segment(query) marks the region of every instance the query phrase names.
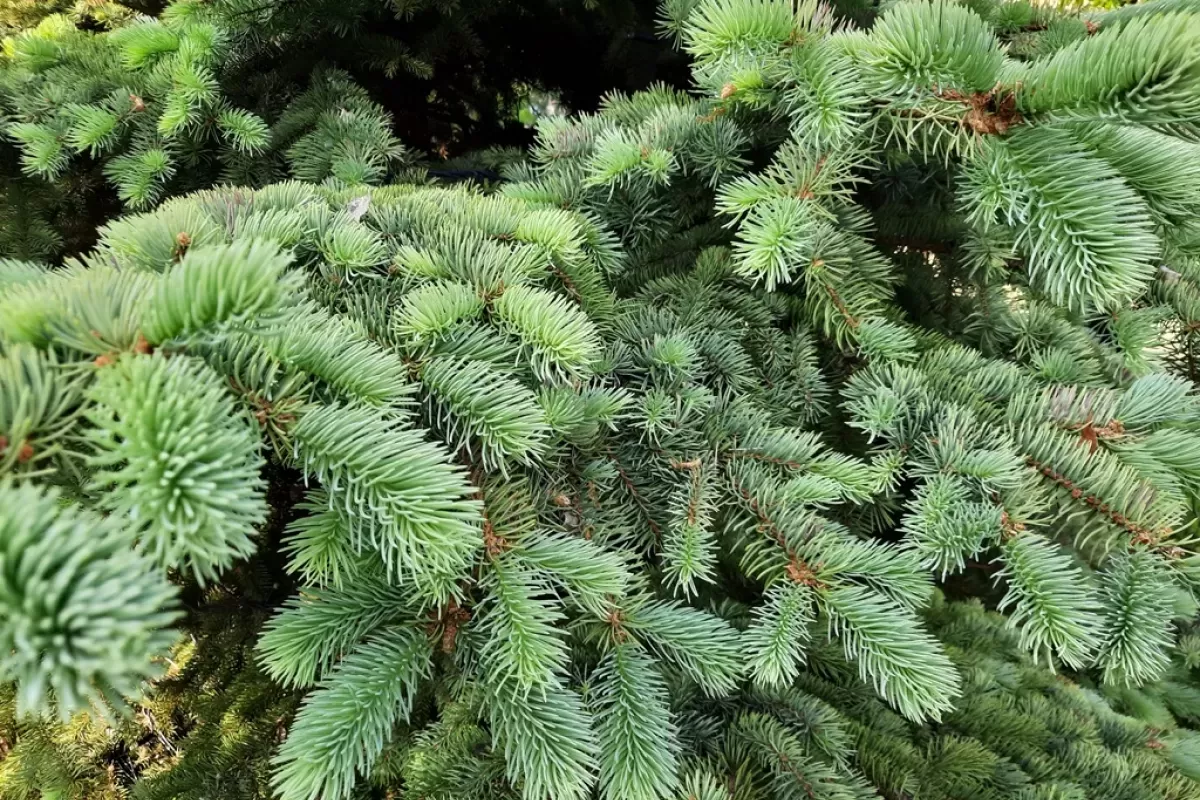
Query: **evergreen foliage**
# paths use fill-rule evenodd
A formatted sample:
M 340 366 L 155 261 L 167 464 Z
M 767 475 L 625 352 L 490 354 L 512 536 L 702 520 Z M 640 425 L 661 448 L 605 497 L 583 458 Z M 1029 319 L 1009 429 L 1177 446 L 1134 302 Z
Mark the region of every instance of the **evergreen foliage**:
M 350 183 L 382 184 L 410 166 L 416 153 L 401 146 L 394 134 L 397 126 L 417 149 L 444 157 L 468 143 L 521 140 L 517 109 L 533 88 L 575 92 L 597 80 L 621 80 L 615 65 L 634 47 L 628 34 L 653 15 L 653 4 L 629 0 L 566 5 L 535 0 L 441 4 L 416 0 L 295 3 L 288 0 L 136 1 L 125 4 L 28 2 L 24 8 L 0 7 L 0 34 L 9 34 L 0 53 L 0 178 L 15 218 L 0 225 L 6 248 L 34 258 L 80 253 L 93 246 L 95 228 L 121 211 L 147 209 L 169 196 L 222 183 L 257 186 L 291 177 L 317 183 L 331 176 Z M 564 65 L 581 50 L 606 58 L 611 67 L 582 82 L 585 71 L 564 74 Z M 363 86 L 389 87 L 372 100 Z M 588 100 L 609 84 L 596 84 Z M 512 35 L 527 30 L 528 40 Z
M 0 260 L 0 679 L 15 683 L 17 713 L 152 708 L 179 673 L 144 691 L 182 606 L 197 669 L 238 658 L 220 677 L 238 690 L 227 698 L 201 677 L 180 757 L 143 765 L 134 796 L 202 796 L 224 770 L 239 772 L 241 796 L 337 800 L 383 791 L 414 798 L 916 798 L 1200 798 L 1200 710 L 1194 529 L 1200 497 L 1200 404 L 1193 361 L 1196 320 L 1200 11 L 1172 0 L 1087 17 L 1015 3 L 900 0 L 860 27 L 824 5 L 757 0 L 704 0 L 663 6 L 663 28 L 693 60 L 694 88 L 608 95 L 596 114 L 543 120 L 528 159 L 507 159 L 499 187 L 388 183 L 398 150 L 382 110 L 342 75 L 323 72 L 272 129 L 226 105 L 204 61 L 232 43 L 194 7 L 86 40 L 121 52 L 121 75 L 166 82 L 155 136 L 198 135 L 170 106 L 216 112 L 212 135 L 267 137 L 226 164 L 290 160 L 294 181 L 196 192 L 104 225 L 94 251 L 59 266 Z M 257 609 L 227 655 L 200 613 L 248 567 L 265 572 L 228 602 Z M 79 758 L 36 743 L 63 740 L 64 726 L 12 719 L 24 770 L 71 770 Z M 30 169 L 58 170 L 57 136 L 18 124 Z M 326 116 L 329 85 L 364 110 Z M 75 136 L 82 152 L 106 137 L 98 116 Z M 261 607 L 281 604 L 252 646 Z

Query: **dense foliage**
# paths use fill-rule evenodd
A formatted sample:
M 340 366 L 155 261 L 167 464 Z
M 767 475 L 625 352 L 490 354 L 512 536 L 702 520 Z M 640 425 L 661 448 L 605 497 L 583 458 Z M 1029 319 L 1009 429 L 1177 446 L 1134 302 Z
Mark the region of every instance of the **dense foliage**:
M 526 135 L 516 113 L 532 89 L 552 89 L 566 102 L 592 102 L 605 89 L 639 80 L 660 59 L 658 49 L 640 41 L 639 32 L 652 30 L 653 5 L 639 0 L 608 0 L 601 4 L 548 1 L 433 3 L 422 0 L 307 0 L 199 0 L 31 5 L 25 0 L 9 14 L 0 6 L 0 26 L 17 25 L 0 58 L 0 185 L 6 193 L 0 241 L 8 255 L 42 258 L 83 252 L 94 243 L 96 226 L 123 209 L 146 209 L 168 196 L 225 182 L 259 186 L 289 177 L 316 182 L 331 176 L 347 182 L 378 184 L 396 177 L 406 164 L 423 155 L 441 157 L 473 147 L 520 143 Z
M 273 122 L 232 102 L 219 75 L 247 37 L 294 47 L 322 36 L 287 14 L 240 33 L 217 23 L 224 4 L 175 2 L 160 16 L 94 34 L 52 17 L 15 41 L 8 96 L 32 110 L 83 64 L 111 99 L 49 104 L 11 126 L 27 170 L 64 184 L 75 160 L 96 158 L 133 212 L 99 227 L 95 249 L 56 267 L 30 259 L 0 260 L 0 677 L 14 686 L 0 701 L 0 796 L 267 797 L 555 798 L 1200 798 L 1200 701 L 1194 530 L 1200 498 L 1200 237 L 1200 10 L 1186 0 L 1160 0 L 1088 17 L 1014 2 L 903 0 L 881 10 L 768 0 L 672 0 L 659 25 L 692 60 L 693 87 L 607 94 L 596 113 L 542 119 L 531 151 L 480 154 L 504 180 L 443 186 L 407 162 L 387 110 L 346 72 L 316 71 Z

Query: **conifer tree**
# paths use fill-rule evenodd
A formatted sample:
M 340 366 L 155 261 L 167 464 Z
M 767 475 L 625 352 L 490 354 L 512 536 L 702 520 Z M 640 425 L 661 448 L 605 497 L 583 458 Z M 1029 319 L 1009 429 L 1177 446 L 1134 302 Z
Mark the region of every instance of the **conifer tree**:
M 716 130 L 732 119 L 769 163 L 719 184 L 713 204 L 733 233 L 733 272 L 796 303 L 800 322 L 845 353 L 837 369 L 851 371 L 839 393 L 848 426 L 863 431 L 909 488 L 876 504 L 874 525 L 898 528 L 925 566 L 945 576 L 987 550 L 1000 553 L 1008 605 L 1030 648 L 1080 667 L 1097 657 L 1113 677 L 1150 680 L 1162 669 L 1167 625 L 1160 612 L 1172 574 L 1188 583 L 1192 560 L 1182 543 L 1195 512 L 1195 492 L 1184 488 L 1195 457 L 1194 278 L 1189 231 L 1195 208 L 1178 194 L 1194 162 L 1196 19 L 1184 7 L 1147 5 L 1083 21 L 1016 4 L 975 9 L 952 3 L 904 3 L 887 10 L 869 30 L 843 29 L 824 6 L 729 2 L 667 7 L 664 24 L 695 58 L 700 101 L 662 90 L 612 99 L 596 118 L 544 125 L 537 160 L 506 193 L 592 207 L 628 241 L 665 231 L 668 257 L 654 251 L 638 271 L 676 270 L 691 255 L 680 245 L 715 235 L 692 199 L 702 195 L 703 164 L 733 164 L 739 148 Z M 1125 588 L 1090 587 L 1077 557 L 1104 570 L 1101 582 Z M 1134 42 L 1157 42 L 1137 65 L 1114 55 L 1138 50 Z M 1104 618 L 1130 627 L 1105 644 Z M 1180 216 L 1170 217 L 1164 193 L 1181 197 Z
M 901 0 L 858 27 L 823 5 L 762 0 L 706 0 L 665 5 L 662 28 L 693 58 L 694 94 L 662 87 L 606 98 L 597 114 L 543 121 L 529 159 L 507 163 L 500 187 L 387 184 L 369 153 L 396 150 L 365 92 L 362 119 L 320 116 L 323 73 L 293 118 L 293 182 L 195 192 L 103 226 L 95 251 L 60 266 L 0 260 L 0 679 L 16 683 L 16 713 L 118 712 L 163 670 L 175 624 L 195 625 L 190 595 L 219 589 L 253 553 L 281 557 L 299 589 L 265 624 L 254 658 L 227 678 L 254 709 L 248 719 L 287 718 L 289 691 L 305 695 L 269 763 L 271 791 L 285 800 L 341 800 L 376 785 L 412 798 L 524 798 L 1198 797 L 1195 721 L 1195 522 L 1200 480 L 1200 403 L 1189 355 L 1195 343 L 1200 20 L 1190 3 L 1161 0 L 1089 18 L 1025 5 Z M 200 725 L 176 768 L 140 784 L 146 794 L 184 792 L 224 768 L 215 727 Z M 262 749 L 233 749 L 257 777 Z M 990 603 L 942 601 L 937 588 Z M 191 45 L 165 56 L 187 66 Z M 225 714 L 220 698 L 195 713 Z
M 587 3 L 564 21 L 554 19 L 560 5 L 526 0 L 457 4 L 370 0 L 295 3 L 288 0 L 178 0 L 154 3 L 55 5 L 14 13 L 14 25 L 0 52 L 0 180 L 11 192 L 15 211 L 31 219 L 3 238 L 24 239 L 35 222 L 48 230 L 36 247 L 24 248 L 33 258 L 82 253 L 94 243 L 94 229 L 124 210 L 147 210 L 169 196 L 224 183 L 259 186 L 290 177 L 313 182 L 333 176 L 350 183 L 382 184 L 410 160 L 394 135 L 397 126 L 419 150 L 444 154 L 480 137 L 520 136 L 515 106 L 527 86 L 571 93 L 591 86 L 578 75 L 564 75 L 561 62 L 572 49 L 609 54 L 614 63 L 629 46 L 626 32 L 651 19 L 654 5 L 630 0 Z M 513 41 L 512 28 L 523 24 L 533 40 L 549 27 L 561 42 Z M 363 86 L 388 87 L 371 99 Z

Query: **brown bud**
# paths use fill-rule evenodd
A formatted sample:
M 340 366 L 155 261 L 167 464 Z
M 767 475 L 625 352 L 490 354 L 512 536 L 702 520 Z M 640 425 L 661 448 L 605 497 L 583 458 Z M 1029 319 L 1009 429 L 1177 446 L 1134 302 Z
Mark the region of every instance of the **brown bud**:
M 737 87 L 732 82 L 724 85 L 721 90 L 720 95 L 721 100 L 725 100 L 734 95 L 737 91 Z
M 176 235 L 176 246 L 182 250 L 186 250 L 192 243 L 192 239 L 188 233 L 181 231 Z
M 94 359 L 93 364 L 99 368 L 110 366 L 114 363 L 114 359 L 109 354 L 102 354 Z
M 18 452 L 18 461 L 24 463 L 30 461 L 34 455 L 34 449 L 32 443 L 28 440 L 24 440 L 21 445 Z
M 142 97 L 135 94 L 130 94 L 129 99 L 131 103 L 131 111 L 135 113 L 142 112 L 145 110 L 145 103 Z

